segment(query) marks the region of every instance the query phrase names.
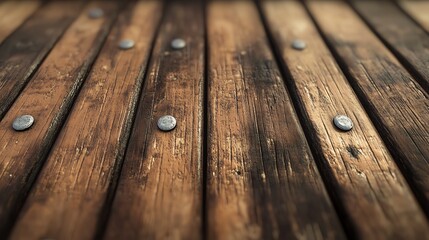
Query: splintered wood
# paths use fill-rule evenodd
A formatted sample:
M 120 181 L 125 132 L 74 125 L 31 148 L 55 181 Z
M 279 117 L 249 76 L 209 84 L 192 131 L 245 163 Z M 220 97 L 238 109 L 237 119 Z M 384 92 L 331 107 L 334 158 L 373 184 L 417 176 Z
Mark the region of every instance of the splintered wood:
M 208 5 L 207 23 L 209 52 L 208 99 L 208 163 L 207 176 L 208 180 L 207 193 L 208 235 L 210 239 L 261 239 L 284 238 L 334 239 L 343 236 L 338 220 L 327 194 L 298 120 L 272 54 L 262 25 L 257 18 L 257 10 L 251 2 L 214 2 Z
M 270 0 L 215 1 L 192 0 L 186 1 L 24 1 L 0 0 L 0 238 L 17 240 L 24 239 L 368 239 L 421 239 L 429 235 L 429 36 L 428 1 L 315 1 Z M 18 132 L 12 126 L 16 118 L 23 115 L 32 115 L 36 122 L 28 129 Z M 166 130 L 158 121 L 169 114 L 177 121 L 175 127 Z M 337 115 L 345 115 L 354 126 L 343 130 L 337 120 Z
M 429 233 L 426 220 L 403 177 L 355 94 L 330 53 L 302 5 L 297 2 L 287 1 L 285 2 L 264 2 L 264 8 L 275 42 L 278 46 L 282 59 L 287 66 L 292 78 L 289 83 L 290 88 L 299 103 L 299 111 L 304 112 L 304 124 L 308 129 L 309 134 L 317 151 L 321 166 L 324 170 L 332 195 L 348 218 L 349 231 L 355 232 L 360 238 L 390 238 L 397 236 L 404 238 L 415 238 Z M 332 118 L 338 114 L 344 114 L 350 117 L 354 123 L 354 129 L 348 133 L 337 131 L 332 125 Z M 297 51 L 289 46 L 294 39 L 303 39 L 309 46 L 303 51 Z

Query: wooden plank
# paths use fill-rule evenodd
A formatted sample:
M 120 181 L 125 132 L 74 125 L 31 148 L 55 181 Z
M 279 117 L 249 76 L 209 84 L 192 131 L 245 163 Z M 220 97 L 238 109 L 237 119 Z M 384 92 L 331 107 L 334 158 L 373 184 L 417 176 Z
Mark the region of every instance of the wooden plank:
M 207 14 L 209 53 L 208 98 L 207 217 L 208 239 L 344 239 L 343 231 L 323 184 L 310 150 L 273 56 L 256 8 L 251 1 L 237 1 L 235 2 L 213 2 L 209 4 Z
M 118 173 L 129 135 L 135 107 L 140 92 L 142 80 L 152 41 L 161 10 L 159 2 L 149 1 L 130 5 L 121 13 L 103 48 L 82 88 L 68 117 L 52 148 L 44 166 L 22 210 L 10 239 L 89 239 L 96 238 L 99 230 L 102 230 L 107 208 L 111 199 Z M 134 48 L 125 51 L 118 48 L 118 42 L 123 39 L 134 39 L 135 44 Z
M 409 15 L 427 31 L 425 32 L 429 32 L 429 1 L 423 1 L 415 0 L 411 1 L 400 0 L 398 3 L 404 11 L 408 13 L 408 15 Z
M 40 5 L 40 1 L 21 1 L 19 2 L 11 1 L 0 2 L 0 43 L 15 30 L 32 14 L 33 14 Z
M 348 5 L 340 2 L 321 1 L 319 2 L 309 2 L 310 9 L 327 39 L 341 59 L 344 68 L 349 75 L 349 79 L 375 122 L 377 127 L 389 144 L 391 150 L 400 162 L 404 175 L 415 189 L 423 207 L 429 214 L 429 129 L 426 125 L 429 121 L 429 97 L 418 84 L 401 65 L 398 61 L 358 17 Z M 338 17 L 343 21 L 337 21 Z
M 116 4 L 108 3 L 89 4 L 85 11 L 71 26 L 46 59 L 22 93 L 17 99 L 0 123 L 0 235 L 4 236 L 16 218 L 35 177 L 40 169 L 60 127 L 64 121 L 76 95 L 107 34 L 116 14 Z M 22 114 L 30 114 L 34 116 L 36 121 L 33 127 L 28 132 L 15 132 L 11 127 L 13 120 Z M 103 7 L 107 17 L 95 20 L 88 18 L 86 11 L 95 6 Z
M 332 197 L 350 236 L 360 239 L 414 239 L 427 235 L 429 230 L 427 221 L 412 193 L 388 151 L 355 94 L 319 35 L 303 6 L 299 2 L 285 1 L 283 2 L 264 2 L 263 6 L 274 40 L 284 64 L 284 69 L 292 77 L 286 82 L 296 101 L 296 106 L 300 113 L 309 138 L 312 142 L 316 155 L 322 159 L 319 163 Z M 350 117 L 355 125 L 350 132 L 339 131 L 333 126 L 332 118 L 338 114 L 344 114 Z M 302 51 L 294 50 L 291 46 L 291 42 L 295 39 L 303 39 L 307 44 L 307 48 Z
M 202 239 L 202 206 L 203 202 L 202 189 L 202 155 L 204 60 L 204 37 L 203 10 L 201 2 L 171 1 L 165 11 L 165 15 L 154 50 L 149 72 L 141 98 L 138 111 L 126 155 L 121 177 L 112 209 L 111 217 L 107 228 L 106 239 Z M 157 120 L 164 115 L 173 115 L 177 120 L 177 126 L 172 132 L 161 132 L 157 127 Z M 186 48 L 179 50 L 173 50 L 169 43 L 176 38 L 183 38 L 186 42 Z
M 367 0 L 363 1 L 352 1 L 355 9 L 373 29 L 383 41 L 399 59 L 410 71 L 423 87 L 428 94 L 429 92 L 429 49 L 428 45 L 429 41 L 429 35 L 422 29 L 418 26 L 396 6 L 393 2 L 385 1 L 372 1 Z
M 2 118 L 20 92 L 26 84 L 30 77 L 62 34 L 75 18 L 83 3 L 67 1 L 59 1 L 50 3 L 37 11 L 24 24 L 0 44 L 0 119 Z

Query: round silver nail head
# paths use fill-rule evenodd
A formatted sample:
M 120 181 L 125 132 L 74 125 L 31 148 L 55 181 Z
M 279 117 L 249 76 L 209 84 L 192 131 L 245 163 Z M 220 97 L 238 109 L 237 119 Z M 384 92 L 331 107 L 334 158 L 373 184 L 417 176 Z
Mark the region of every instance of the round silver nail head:
M 173 130 L 176 126 L 176 120 L 173 116 L 167 115 L 160 117 L 157 123 L 159 129 L 163 131 L 169 131 Z
M 348 131 L 352 129 L 353 128 L 353 124 L 351 119 L 348 117 L 344 115 L 338 115 L 334 117 L 333 121 L 335 126 L 341 130 L 346 131 Z
M 180 38 L 178 38 L 174 39 L 171 43 L 171 47 L 174 49 L 181 49 L 185 47 L 186 45 L 186 44 L 185 40 L 184 40 Z
M 90 10 L 89 13 L 89 17 L 93 19 L 99 18 L 103 16 L 104 15 L 104 11 L 102 9 L 98 8 L 94 8 Z
M 297 50 L 302 50 L 306 48 L 306 43 L 304 41 L 300 40 L 294 40 L 292 43 L 292 47 Z
M 129 39 L 123 39 L 125 40 L 121 40 L 118 45 L 120 49 L 126 50 L 127 49 L 133 48 L 135 44 L 135 42 L 133 40 Z
M 34 122 L 34 117 L 30 115 L 24 115 L 17 117 L 14 121 L 12 125 L 13 129 L 17 131 L 21 131 L 29 129 L 33 124 Z

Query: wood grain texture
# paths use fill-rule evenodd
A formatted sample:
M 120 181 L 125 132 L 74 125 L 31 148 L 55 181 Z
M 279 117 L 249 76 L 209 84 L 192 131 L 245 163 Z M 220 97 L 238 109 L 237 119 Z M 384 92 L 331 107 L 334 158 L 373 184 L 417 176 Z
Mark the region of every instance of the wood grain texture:
M 97 5 L 103 8 L 108 17 L 96 20 L 89 19 L 85 12 L 72 24 L 41 66 L 27 86 L 22 92 L 0 123 L 0 235 L 7 231 L 16 217 L 21 206 L 34 179 L 42 165 L 59 129 L 64 121 L 76 95 L 107 34 L 115 15 L 114 3 Z M 15 132 L 11 126 L 15 118 L 26 113 L 35 116 L 35 123 L 29 131 L 23 132 Z M 87 9 L 95 6 L 95 4 L 90 4 Z
M 120 15 L 85 82 L 57 139 L 52 148 L 44 166 L 29 195 L 11 235 L 11 239 L 91 239 L 95 237 L 104 220 L 106 208 L 111 197 L 129 135 L 135 107 L 141 88 L 142 79 L 161 9 L 157 2 L 140 2 L 135 4 L 130 4 Z M 118 42 L 123 39 L 134 39 L 135 47 L 126 51 L 118 49 Z
M 209 4 L 207 16 L 209 53 L 208 98 L 208 117 L 207 224 L 209 239 L 340 239 L 344 238 L 341 226 L 325 189 L 308 145 L 272 54 L 254 2 L 246 1 L 214 2 Z
M 0 43 L 23 23 L 31 14 L 35 12 L 40 5 L 41 5 L 39 1 L 5 1 L 0 3 Z
M 0 45 L 0 120 L 4 115 L 20 92 L 24 88 L 30 77 L 41 63 L 45 57 L 66 29 L 76 17 L 82 5 L 82 2 L 60 1 L 50 3 L 41 8 L 34 14 L 21 26 Z
M 172 1 L 168 3 L 156 42 L 148 74 L 140 101 L 137 115 L 127 151 L 106 234 L 106 239 L 200 239 L 202 235 L 202 154 L 204 63 L 204 37 L 203 10 L 201 2 Z M 173 115 L 177 120 L 177 125 L 175 129 L 169 132 L 162 132 L 157 127 L 157 120 L 164 115 Z M 176 38 L 183 38 L 186 42 L 186 48 L 178 50 L 173 50 L 170 45 L 171 41 Z
M 415 0 L 409 1 L 402 0 L 398 1 L 398 3 L 405 12 L 423 27 L 426 31 L 427 32 L 429 32 L 429 1 L 425 1 Z
M 384 42 L 410 71 L 423 87 L 428 94 L 429 92 L 429 34 L 417 25 L 396 6 L 393 2 L 385 1 L 377 1 L 365 0 L 363 1 L 352 1 L 355 10 L 363 17 Z
M 319 2 L 309 2 L 309 6 L 319 26 L 341 60 L 356 91 L 369 111 L 382 135 L 391 146 L 391 150 L 397 158 L 405 176 L 414 188 L 422 202 L 422 206 L 429 213 L 429 131 L 427 124 L 429 120 L 429 97 L 418 84 L 401 65 L 398 61 L 370 30 L 366 26 L 347 4 L 335 1 L 321 1 Z M 337 22 L 337 17 L 343 20 Z
M 320 165 L 334 201 L 341 214 L 347 230 L 351 236 L 360 239 L 415 239 L 428 234 L 428 224 L 412 193 L 395 163 L 346 79 L 343 75 L 318 33 L 302 5 L 297 2 L 286 1 L 282 2 L 264 2 L 264 8 L 275 43 L 284 62 L 285 69 L 291 77 L 288 81 L 288 85 L 296 101 L 296 105 L 300 112 L 310 140 L 314 147 L 316 155 L 321 158 Z M 342 132 L 336 129 L 331 121 L 336 114 L 344 114 L 350 117 L 354 124 L 354 128 L 348 132 Z M 290 43 L 295 39 L 303 39 L 307 44 L 307 48 L 302 51 L 293 50 Z

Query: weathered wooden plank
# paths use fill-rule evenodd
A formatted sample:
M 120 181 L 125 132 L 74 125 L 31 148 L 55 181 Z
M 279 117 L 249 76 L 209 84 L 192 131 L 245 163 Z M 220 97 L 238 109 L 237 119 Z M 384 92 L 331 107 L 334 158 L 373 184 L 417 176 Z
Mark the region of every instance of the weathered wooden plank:
M 85 11 L 71 26 L 46 59 L 22 93 L 17 99 L 0 123 L 0 235 L 4 236 L 16 218 L 28 192 L 55 138 L 56 134 L 61 126 L 85 76 L 104 40 L 113 21 L 116 11 L 112 3 L 90 4 L 87 9 L 96 6 L 101 6 L 107 14 L 105 18 L 94 20 L 88 18 Z M 11 127 L 13 120 L 22 114 L 32 114 L 36 120 L 35 124 L 28 132 L 15 132 Z
M 208 24 L 209 63 L 208 86 L 208 115 L 207 226 L 209 239 L 344 239 L 342 228 L 325 189 L 308 145 L 270 49 L 258 12 L 253 2 L 243 1 L 235 2 L 213 2 L 209 4 L 207 20 Z
M 31 191 L 11 235 L 11 239 L 93 239 L 102 227 L 108 205 L 109 205 L 129 135 L 135 107 L 140 92 L 142 80 L 152 41 L 161 10 L 159 2 L 147 1 L 129 5 L 119 16 L 117 22 L 112 30 L 79 94 L 71 111 Z M 124 50 L 118 49 L 118 42 L 123 39 L 133 39 L 135 43 L 134 49 Z
M 343 66 L 348 74 L 352 84 L 372 117 L 377 127 L 390 145 L 391 150 L 400 162 L 404 175 L 415 189 L 423 207 L 429 214 L 429 127 L 425 124 L 429 122 L 429 97 L 389 51 L 366 26 L 352 10 L 348 5 L 340 2 L 322 1 L 308 3 L 311 11 L 327 39 L 341 59 Z M 338 17 L 343 21 L 337 21 Z
M 422 29 L 418 26 L 393 3 L 388 1 L 375 1 L 365 0 L 363 1 L 352 1 L 354 8 L 373 29 L 383 41 L 410 71 L 423 87 L 428 94 L 429 92 L 429 35 Z
M 82 2 L 60 1 L 50 3 L 37 11 L 20 27 L 0 45 L 0 119 L 2 118 L 20 92 L 26 84 L 30 77 L 37 68 L 61 35 L 76 17 L 82 5 Z
M 3 2 L 0 2 L 0 43 L 23 23 L 31 14 L 35 12 L 40 5 L 39 1 L 7 1 Z
M 429 1 L 425 1 L 415 0 L 411 1 L 399 0 L 398 3 L 404 11 L 423 27 L 428 33 L 429 31 Z
M 155 46 L 149 72 L 141 98 L 137 115 L 125 158 L 120 180 L 106 234 L 106 239 L 198 239 L 202 237 L 202 206 L 203 202 L 202 191 L 202 154 L 204 63 L 204 37 L 203 10 L 201 2 L 171 1 L 166 9 L 165 16 Z M 177 126 L 172 132 L 162 132 L 157 127 L 157 120 L 164 115 L 173 115 L 177 120 Z M 170 45 L 171 41 L 176 38 L 183 38 L 186 42 L 186 48 L 173 50 Z
M 315 150 L 316 155 L 322 159 L 319 163 L 332 197 L 341 215 L 350 236 L 360 239 L 414 239 L 427 235 L 429 230 L 427 221 L 412 193 L 388 151 L 355 94 L 322 40 L 309 17 L 300 3 L 289 1 L 282 2 L 264 2 L 264 8 L 274 40 L 284 64 L 284 69 L 292 77 L 287 82 L 297 104 L 295 105 L 300 112 L 309 138 Z M 354 124 L 354 128 L 348 132 L 339 131 L 333 126 L 332 119 L 338 114 L 344 114 L 350 117 Z M 291 42 L 295 39 L 303 39 L 307 44 L 307 48 L 302 51 L 296 50 L 291 47 Z

